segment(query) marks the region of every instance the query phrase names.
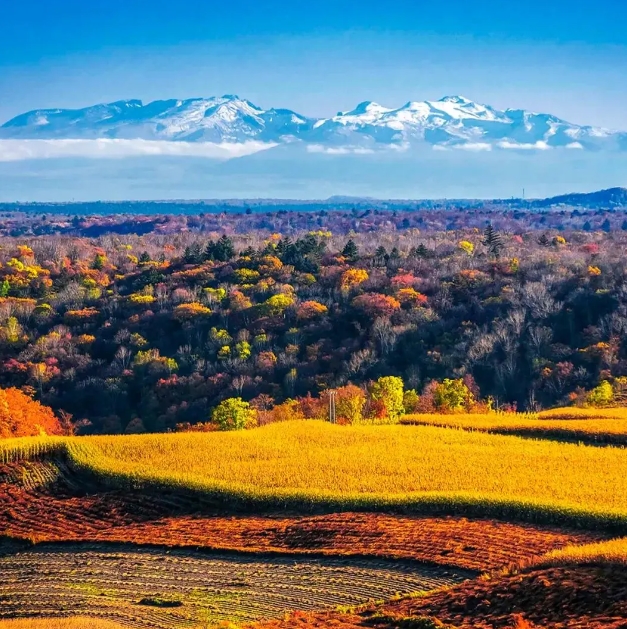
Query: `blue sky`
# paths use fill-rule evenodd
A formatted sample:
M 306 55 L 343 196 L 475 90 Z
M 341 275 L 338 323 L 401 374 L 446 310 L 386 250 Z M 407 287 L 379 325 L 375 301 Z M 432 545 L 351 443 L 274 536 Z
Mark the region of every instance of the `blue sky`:
M 393 107 L 409 100 L 432 99 L 455 93 L 498 107 L 521 107 L 555 114 L 572 121 L 627 129 L 627 3 L 618 1 L 532 0 L 525 2 L 418 1 L 274 1 L 152 0 L 148 3 L 131 0 L 32 0 L 3 3 L 0 27 L 0 122 L 29 109 L 44 107 L 74 107 L 127 98 L 155 99 L 237 93 L 260 105 L 287 107 L 312 116 L 331 115 L 367 99 Z

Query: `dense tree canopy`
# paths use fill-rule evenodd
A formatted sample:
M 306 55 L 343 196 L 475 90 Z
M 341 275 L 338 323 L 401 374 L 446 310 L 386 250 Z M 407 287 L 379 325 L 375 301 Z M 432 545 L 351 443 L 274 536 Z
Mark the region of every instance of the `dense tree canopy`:
M 536 217 L 541 231 L 528 228 L 529 218 L 490 216 L 488 228 L 469 227 L 449 211 L 445 214 L 412 213 L 410 224 L 438 224 L 438 229 L 405 227 L 405 218 L 395 213 L 331 214 L 309 217 L 315 229 L 278 233 L 268 229 L 241 231 L 254 217 L 228 218 L 229 233 L 199 231 L 207 219 L 185 218 L 186 231 L 175 234 L 107 234 L 94 239 L 60 234 L 0 237 L 0 385 L 32 392 L 41 403 L 74 416 L 82 432 L 160 431 L 207 423 L 222 400 L 240 398 L 258 411 L 260 423 L 270 407 L 294 400 L 323 399 L 326 391 L 354 385 L 363 393 L 336 400 L 350 417 L 373 413 L 372 383 L 383 377 L 399 377 L 404 385 L 401 404 L 417 409 L 466 408 L 475 401 L 491 398 L 493 406 L 529 409 L 589 400 L 602 405 L 623 395 L 622 379 L 627 375 L 627 275 L 624 260 L 627 237 L 621 229 L 595 231 L 551 230 L 542 226 L 555 223 L 558 212 Z M 300 224 L 300 215 L 277 214 L 277 222 Z M 299 413 L 308 414 L 312 402 L 299 403 Z M 469 210 L 465 221 L 471 225 L 477 217 Z M 452 229 L 439 229 L 445 215 Z M 593 212 L 585 219 L 603 224 Z

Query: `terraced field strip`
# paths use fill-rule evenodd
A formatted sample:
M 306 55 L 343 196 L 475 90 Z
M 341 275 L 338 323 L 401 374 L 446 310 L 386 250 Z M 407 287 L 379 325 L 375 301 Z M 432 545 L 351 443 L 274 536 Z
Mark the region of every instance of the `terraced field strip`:
M 522 414 L 507 413 L 439 415 L 435 414 L 413 414 L 404 416 L 400 422 L 405 425 L 426 426 L 458 429 L 473 432 L 481 432 L 500 435 L 510 435 L 538 439 L 556 440 L 571 443 L 584 443 L 589 445 L 606 446 L 610 445 L 621 446 L 627 445 L 627 415 L 623 412 L 620 416 L 606 415 L 587 415 L 583 413 L 567 413 L 542 415 L 538 418 Z M 586 409 L 573 409 L 573 411 L 581 411 Z
M 32 616 L 55 616 L 87 614 L 119 621 L 133 626 L 166 629 L 185 626 L 189 622 L 249 621 L 280 616 L 291 610 L 313 610 L 345 605 L 358 605 L 373 599 L 387 599 L 394 595 L 429 590 L 460 582 L 477 574 L 467 571 L 420 565 L 416 563 L 349 559 L 298 559 L 211 555 L 181 551 L 164 551 L 117 546 L 83 545 L 58 547 L 43 545 L 33 549 L 0 557 L 0 618 Z
M 58 618 L 36 618 L 20 619 L 0 620 L 0 629 L 124 629 L 123 625 L 93 618 L 80 617 Z
M 512 564 L 526 563 L 536 557 L 567 546 L 588 544 L 608 540 L 610 534 L 558 529 L 554 527 L 500 522 L 493 520 L 456 517 L 426 517 L 350 512 L 311 516 L 292 516 L 210 515 L 213 509 L 182 495 L 113 490 L 91 483 L 63 465 L 48 461 L 0 465 L 0 535 L 37 542 L 69 541 L 82 542 L 114 542 L 233 551 L 334 556 L 361 556 L 418 560 L 479 571 L 491 570 Z
M 338 426 L 318 421 L 287 421 L 246 431 L 83 437 L 64 438 L 50 443 L 35 440 L 0 446 L 5 461 L 19 461 L 25 450 L 28 457 L 63 456 L 78 473 L 119 491 L 145 491 L 192 495 L 203 505 L 213 504 L 214 509 L 265 512 L 279 510 L 306 513 L 341 511 L 397 512 L 431 516 L 456 515 L 558 525 L 626 534 L 627 528 L 627 458 L 623 448 L 595 447 L 429 426 Z

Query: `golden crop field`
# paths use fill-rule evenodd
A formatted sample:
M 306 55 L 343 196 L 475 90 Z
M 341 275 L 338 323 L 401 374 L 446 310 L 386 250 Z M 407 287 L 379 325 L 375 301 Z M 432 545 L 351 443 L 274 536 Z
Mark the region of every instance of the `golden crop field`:
M 77 438 L 42 442 L 46 447 L 65 447 L 75 466 L 94 471 L 111 482 L 126 485 L 146 483 L 213 493 L 217 496 L 283 505 L 378 509 L 399 508 L 418 512 L 435 508 L 461 513 L 514 516 L 560 522 L 588 519 L 597 523 L 627 525 L 627 453 L 618 448 L 602 448 L 425 426 L 334 426 L 321 421 L 279 423 L 251 431 Z M 32 441 L 32 449 L 42 449 L 41 442 Z M 20 442 L 22 456 L 29 443 Z
M 347 509 L 376 509 L 397 508 L 418 512 L 436 509 L 459 513 L 513 516 L 559 522 L 589 520 L 599 523 L 627 526 L 627 453 L 621 448 L 604 448 L 429 426 L 336 426 L 316 421 L 298 421 L 275 424 L 249 431 L 40 439 L 7 440 L 0 451 L 0 460 L 38 455 L 50 448 L 63 448 L 77 468 L 93 471 L 111 483 L 125 485 L 149 484 L 207 492 L 223 498 L 290 506 L 320 506 Z M 592 423 L 616 420 L 580 420 Z
M 627 538 L 623 537 L 590 544 L 568 546 L 564 548 L 548 552 L 534 563 L 538 565 L 559 565 L 557 566 L 572 564 L 600 564 L 604 563 L 615 564 L 627 564 Z
M 539 419 L 562 419 L 566 420 L 575 419 L 627 419 L 627 407 L 602 408 L 561 407 L 540 411 L 537 415 Z
M 549 437 L 573 441 L 608 443 L 619 445 L 627 445 L 627 414 L 624 409 L 580 409 L 574 408 L 543 412 L 539 415 L 507 413 L 436 415 L 432 414 L 414 414 L 405 416 L 402 420 L 403 425 L 426 425 L 496 433 L 545 438 Z

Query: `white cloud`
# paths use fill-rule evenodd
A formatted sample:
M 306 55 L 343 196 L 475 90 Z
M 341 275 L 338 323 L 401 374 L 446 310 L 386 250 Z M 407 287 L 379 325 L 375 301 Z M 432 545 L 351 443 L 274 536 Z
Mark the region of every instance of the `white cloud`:
M 439 145 L 437 144 L 432 146 L 432 150 L 437 151 L 446 151 L 459 150 L 473 152 L 488 151 L 492 151 L 492 146 L 487 143 L 477 143 L 467 142 L 462 144 L 453 144 Z
M 369 147 L 364 147 L 347 145 L 343 146 L 327 147 L 320 144 L 307 144 L 306 151 L 310 153 L 333 155 L 369 155 L 387 152 L 405 152 L 410 148 L 408 143 L 392 143 Z
M 582 144 L 578 142 L 574 142 L 567 144 L 565 148 L 570 149 L 582 149 L 584 148 Z
M 492 146 L 487 143 L 472 143 L 468 143 L 456 145 L 452 145 L 452 149 L 468 151 L 474 152 L 485 151 L 492 151 Z
M 496 144 L 499 148 L 506 149 L 529 150 L 549 150 L 552 148 L 544 141 L 538 141 L 534 143 L 520 143 L 508 141 L 502 141 Z
M 46 159 L 68 157 L 97 158 L 120 158 L 134 156 L 191 156 L 226 160 L 251 154 L 274 147 L 277 144 L 251 141 L 240 143 L 197 143 L 132 139 L 103 139 L 15 140 L 0 140 L 0 162 L 5 162 L 35 159 Z
M 311 144 L 306 147 L 307 153 L 318 153 L 332 155 L 340 155 L 359 154 L 363 155 L 368 154 L 372 154 L 376 151 L 372 149 L 361 147 L 344 146 L 336 147 L 327 147 L 317 144 Z
M 409 150 L 411 145 L 407 142 L 402 142 L 404 143 L 397 144 L 393 144 L 389 145 L 389 150 L 395 151 L 398 152 L 405 152 Z

